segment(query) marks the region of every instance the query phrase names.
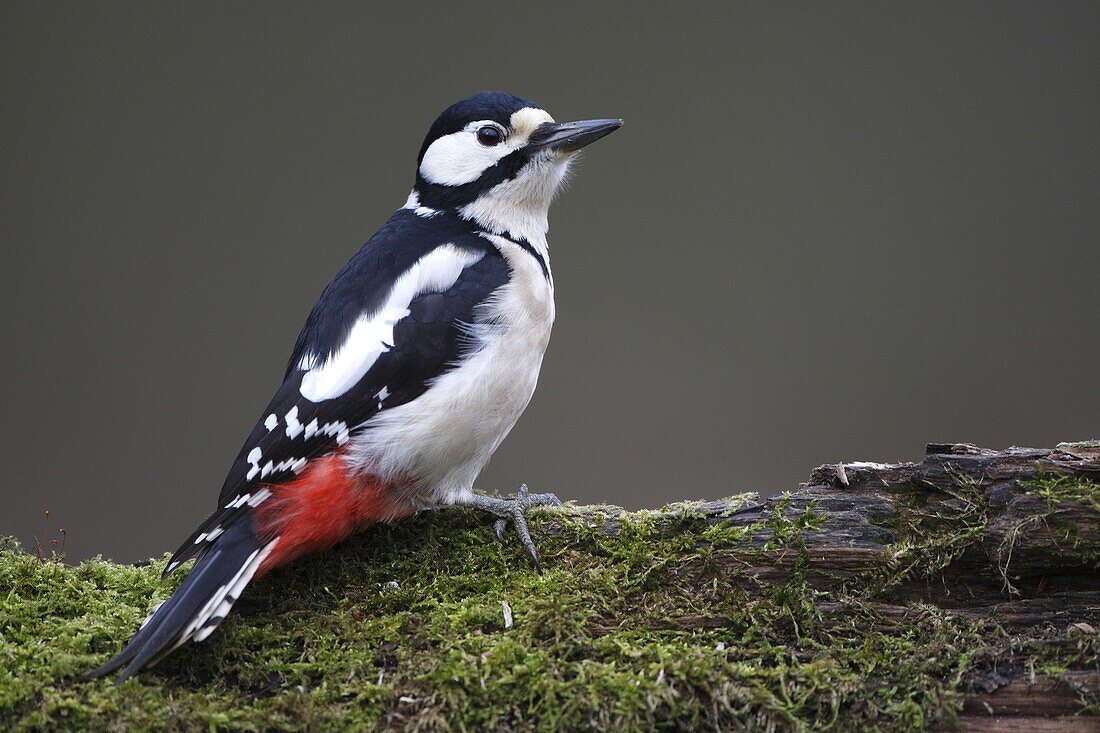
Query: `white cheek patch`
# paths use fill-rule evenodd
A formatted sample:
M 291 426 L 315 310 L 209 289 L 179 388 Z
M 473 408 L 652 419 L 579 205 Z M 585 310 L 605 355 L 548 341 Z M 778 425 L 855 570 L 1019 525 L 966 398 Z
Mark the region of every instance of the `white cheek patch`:
M 426 151 L 420 166 L 420 174 L 427 182 L 454 187 L 475 181 L 486 171 L 514 149 L 507 142 L 491 147 L 482 146 L 477 140 L 476 130 L 489 122 L 482 122 L 469 124 L 464 130 L 444 136 L 434 141 Z
M 363 378 L 381 354 L 388 350 L 393 344 L 395 325 L 409 314 L 409 307 L 415 298 L 428 292 L 444 292 L 452 287 L 465 269 L 479 261 L 485 253 L 461 250 L 449 244 L 438 248 L 421 258 L 396 280 L 386 300 L 377 311 L 360 316 L 349 333 L 347 339 L 333 355 L 322 363 L 317 363 L 314 355 L 308 354 L 303 357 L 299 368 L 308 369 L 302 380 L 300 391 L 305 398 L 315 403 L 339 397 L 348 391 Z
M 428 147 L 420 166 L 420 174 L 428 182 L 441 185 L 454 186 L 463 185 L 477 180 L 491 167 L 504 157 L 525 145 L 529 137 L 539 125 L 554 120 L 545 110 L 527 107 L 519 110 L 512 114 L 509 120 L 511 130 L 506 141 L 498 145 L 489 147 L 480 144 L 477 139 L 477 131 L 482 127 L 493 123 L 487 120 L 469 123 L 463 130 L 437 139 Z

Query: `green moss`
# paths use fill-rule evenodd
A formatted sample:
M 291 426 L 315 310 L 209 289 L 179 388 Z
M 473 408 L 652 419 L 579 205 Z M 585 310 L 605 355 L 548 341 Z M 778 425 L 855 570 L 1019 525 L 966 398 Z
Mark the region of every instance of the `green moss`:
M 912 578 L 934 579 L 954 562 L 980 545 L 989 526 L 989 505 L 979 482 L 946 464 L 943 468 L 952 481 L 947 487 L 928 483 L 911 492 L 899 492 L 893 495 L 894 513 L 885 523 L 895 532 L 896 540 L 886 550 L 884 565 L 880 571 L 856 578 L 852 585 L 881 594 Z
M 1094 520 L 1096 515 L 1100 513 L 1100 484 L 1078 476 L 1040 473 L 1039 477 L 1030 485 L 1030 492 L 1044 502 L 1046 511 L 1040 517 L 1063 553 L 1083 566 L 1100 567 L 1100 528 Z M 1087 512 L 1083 517 L 1080 510 Z
M 1056 512 L 1063 505 L 1070 502 L 1080 504 L 1088 508 L 1093 512 L 1100 513 L 1100 483 L 1096 483 L 1078 476 L 1059 474 L 1040 474 L 1039 478 L 1030 485 L 1034 487 L 1034 493 L 1045 501 L 1050 512 Z
M 966 676 L 991 654 L 989 624 L 913 603 L 903 623 L 882 616 L 873 603 L 846 590 L 815 591 L 796 570 L 787 582 L 765 587 L 744 582 L 749 574 L 716 559 L 758 536 L 757 552 L 801 546 L 801 532 L 820 526 L 814 511 L 789 512 L 789 502 L 747 528 L 710 522 L 697 505 L 628 514 L 609 506 L 594 515 L 571 508 L 534 512 L 531 523 L 547 570 L 536 574 L 517 545 L 499 546 L 483 516 L 463 510 L 430 513 L 392 527 L 374 527 L 331 552 L 273 573 L 253 585 L 209 641 L 184 647 L 150 671 L 116 688 L 109 681 L 81 682 L 77 676 L 105 660 L 133 632 L 152 602 L 168 595 L 180 578 L 158 579 L 165 559 L 139 568 L 93 560 L 74 567 L 28 555 L 9 543 L 0 550 L 0 726 L 13 730 L 332 729 L 387 727 L 460 730 L 695 729 L 746 727 L 779 730 L 907 730 L 946 724 L 960 707 Z M 1044 647 L 1040 664 L 1096 663 L 1096 649 L 1064 654 Z M 505 628 L 505 602 L 515 621 Z

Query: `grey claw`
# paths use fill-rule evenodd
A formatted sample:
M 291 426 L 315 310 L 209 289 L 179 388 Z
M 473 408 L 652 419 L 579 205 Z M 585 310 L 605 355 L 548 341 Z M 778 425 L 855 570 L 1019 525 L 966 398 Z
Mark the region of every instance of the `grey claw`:
M 553 493 L 546 493 L 542 494 L 538 494 L 530 495 L 528 499 L 531 506 L 562 506 L 563 502 Z
M 563 503 L 552 493 L 531 494 L 527 485 L 522 484 L 512 499 L 504 499 L 475 495 L 470 503 L 476 507 L 493 513 L 498 517 L 494 523 L 494 530 L 499 541 L 505 543 L 504 534 L 507 523 L 511 521 L 521 543 L 531 558 L 538 572 L 542 572 L 541 562 L 537 550 L 531 537 L 524 512 L 533 507 L 542 506 L 559 506 Z
M 538 554 L 530 534 L 522 509 L 516 509 L 513 515 L 513 521 L 516 532 L 522 544 L 532 559 L 538 571 L 541 572 L 541 565 Z

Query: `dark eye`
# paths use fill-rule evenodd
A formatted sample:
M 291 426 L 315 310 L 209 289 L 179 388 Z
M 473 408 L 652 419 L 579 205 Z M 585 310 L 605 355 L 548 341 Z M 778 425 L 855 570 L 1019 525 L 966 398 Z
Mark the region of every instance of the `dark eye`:
M 479 143 L 487 147 L 491 147 L 499 144 L 504 140 L 504 135 L 499 128 L 487 125 L 481 128 L 477 131 L 477 138 Z

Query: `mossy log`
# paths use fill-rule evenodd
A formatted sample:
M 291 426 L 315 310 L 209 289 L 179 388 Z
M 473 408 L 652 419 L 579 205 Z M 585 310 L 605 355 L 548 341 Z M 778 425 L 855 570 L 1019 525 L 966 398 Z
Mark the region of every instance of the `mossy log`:
M 768 501 L 745 495 L 633 513 L 612 506 L 570 506 L 533 512 L 531 525 L 547 569 L 536 574 L 517 546 L 496 544 L 485 518 L 465 509 L 433 512 L 391 527 L 373 527 L 335 550 L 271 574 L 249 588 L 235 612 L 206 643 L 184 647 L 152 670 L 116 688 L 108 681 L 82 682 L 78 676 L 117 650 L 155 601 L 169 594 L 179 578 L 159 579 L 164 559 L 133 567 L 98 560 L 72 566 L 24 552 L 9 542 L 0 553 L 0 730 L 286 729 L 535 730 L 624 729 L 1098 731 L 1100 722 L 1100 443 L 1076 443 L 1049 449 L 986 450 L 960 444 L 934 444 L 920 463 L 822 465 L 798 490 Z

